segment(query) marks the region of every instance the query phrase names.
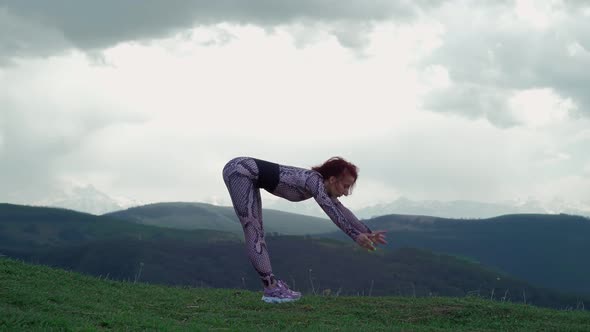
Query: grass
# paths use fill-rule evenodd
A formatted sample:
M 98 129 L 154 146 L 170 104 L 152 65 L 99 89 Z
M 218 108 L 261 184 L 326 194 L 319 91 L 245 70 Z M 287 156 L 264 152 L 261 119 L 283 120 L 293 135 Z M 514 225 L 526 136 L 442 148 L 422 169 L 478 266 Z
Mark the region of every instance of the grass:
M 0 331 L 58 330 L 93 331 L 113 330 L 118 331 L 297 331 L 365 331 L 499 331 L 590 331 L 590 311 L 562 311 L 488 300 L 473 297 L 461 298 L 363 297 L 304 296 L 299 302 L 277 305 L 265 304 L 260 299 L 262 293 L 232 289 L 183 288 L 106 280 L 42 266 L 27 264 L 12 259 L 0 258 Z

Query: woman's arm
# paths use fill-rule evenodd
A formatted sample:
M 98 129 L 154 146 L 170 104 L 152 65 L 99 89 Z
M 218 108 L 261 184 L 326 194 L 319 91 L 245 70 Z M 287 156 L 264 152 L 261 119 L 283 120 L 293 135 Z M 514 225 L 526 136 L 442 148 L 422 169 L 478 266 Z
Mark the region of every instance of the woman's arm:
M 356 242 L 360 234 L 367 233 L 371 233 L 371 230 L 354 216 L 352 212 L 342 205 L 342 203 L 336 198 L 330 197 L 326 191 L 323 182 L 323 178 L 317 173 L 310 176 L 307 182 L 307 186 L 316 201 L 320 207 L 335 224 L 339 228 L 352 239 Z
M 348 221 L 352 224 L 355 229 L 361 233 L 371 233 L 372 231 L 362 222 L 347 208 L 337 199 L 335 199 L 336 201 L 336 206 L 342 213 Z

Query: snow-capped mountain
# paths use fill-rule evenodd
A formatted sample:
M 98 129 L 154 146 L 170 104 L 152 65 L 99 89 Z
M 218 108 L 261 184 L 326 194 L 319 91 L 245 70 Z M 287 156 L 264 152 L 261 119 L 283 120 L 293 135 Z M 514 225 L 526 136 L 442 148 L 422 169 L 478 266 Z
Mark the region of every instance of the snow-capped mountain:
M 491 203 L 463 200 L 450 201 L 428 200 L 412 200 L 408 198 L 402 197 L 389 203 L 378 204 L 355 209 L 351 208 L 357 217 L 364 219 L 390 214 L 401 214 L 422 215 L 451 218 L 489 218 L 508 214 L 529 213 L 552 214 L 563 213 L 584 216 L 590 216 L 590 202 L 574 202 L 557 199 L 546 201 L 530 198 Z M 263 207 L 278 210 L 323 218 L 327 218 L 326 214 L 322 211 L 313 199 L 295 203 L 280 199 L 263 199 Z
M 551 214 L 562 213 L 586 216 L 590 216 L 590 204 L 579 202 L 567 202 L 563 200 L 556 199 L 549 201 L 541 201 L 533 198 L 493 203 L 489 203 L 463 200 L 451 201 L 438 201 L 434 200 L 420 201 L 416 201 L 402 197 L 390 203 L 384 204 L 380 204 L 359 209 L 355 211 L 359 218 L 369 218 L 382 215 L 391 214 L 410 214 L 452 218 L 488 218 L 506 214 L 529 213 L 534 213 Z
M 575 202 L 558 199 L 547 201 L 530 198 L 491 203 L 463 200 L 449 201 L 427 200 L 422 201 L 401 197 L 389 203 L 378 204 L 355 209 L 351 209 L 358 218 L 366 219 L 389 214 L 403 214 L 422 215 L 451 218 L 489 218 L 507 214 L 528 213 L 557 214 L 563 213 L 590 217 L 590 202 Z M 60 207 L 99 215 L 105 213 L 117 211 L 145 204 L 135 200 L 110 196 L 100 191 L 91 185 L 73 185 L 68 188 L 54 193 L 46 198 L 32 204 L 41 206 Z M 328 218 L 313 199 L 296 203 L 268 196 L 263 199 L 264 208 L 323 218 Z M 216 205 L 220 203 L 216 199 L 210 203 Z M 231 205 L 231 203 L 223 201 L 222 205 Z
M 98 190 L 90 184 L 84 186 L 74 186 L 55 193 L 44 199 L 33 204 L 34 205 L 53 207 L 59 207 L 98 215 L 124 209 L 142 204 L 140 202 L 126 198 L 114 198 Z
M 263 197 L 263 208 L 268 209 L 272 209 L 309 216 L 324 218 L 328 218 L 326 214 L 322 210 L 314 199 L 309 199 L 304 201 L 298 202 L 293 202 L 283 199 L 267 199 L 267 197 Z

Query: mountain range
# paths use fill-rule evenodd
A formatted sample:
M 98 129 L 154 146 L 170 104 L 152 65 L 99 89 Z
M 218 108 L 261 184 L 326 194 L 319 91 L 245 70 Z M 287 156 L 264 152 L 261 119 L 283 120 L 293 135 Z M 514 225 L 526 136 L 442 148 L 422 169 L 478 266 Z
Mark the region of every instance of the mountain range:
M 116 211 L 130 207 L 144 204 L 137 200 L 121 197 L 114 197 L 107 194 L 90 185 L 72 185 L 51 193 L 43 199 L 30 203 L 30 205 L 38 206 L 57 207 L 62 208 L 99 215 L 109 212 Z
M 576 202 L 568 202 L 557 198 L 549 201 L 543 201 L 532 198 L 526 199 L 492 203 L 463 200 L 447 201 L 439 201 L 433 200 L 421 201 L 417 201 L 402 197 L 390 203 L 379 204 L 363 208 L 356 211 L 357 215 L 362 218 L 369 218 L 392 214 L 424 215 L 448 218 L 489 218 L 511 214 L 558 214 L 562 213 L 567 214 L 585 216 L 590 216 L 590 203 Z
M 590 273 L 590 266 L 584 263 L 583 253 L 590 250 L 590 244 L 586 240 L 590 235 L 590 223 L 587 218 L 568 215 L 530 214 L 517 214 L 484 219 L 457 219 L 412 215 L 388 215 L 364 220 L 371 228 L 388 230 L 391 238 L 389 248 L 396 249 L 407 247 L 424 249 L 456 256 L 465 257 L 506 273 L 532 282 L 540 286 L 574 292 L 590 293 L 587 277 Z M 176 202 L 151 204 L 110 213 L 106 217 L 139 224 L 156 226 L 171 229 L 192 230 L 205 229 L 229 232 L 241 238 L 242 229 L 231 207 L 222 207 L 209 204 Z M 330 220 L 288 213 L 264 208 L 265 230 L 268 234 L 315 236 L 350 241 Z
M 444 201 L 436 200 L 414 200 L 405 197 L 401 197 L 389 202 L 370 205 L 350 209 L 360 218 L 369 218 L 391 214 L 402 214 L 425 215 L 449 218 L 489 218 L 507 214 L 526 213 L 555 214 L 562 213 L 585 216 L 590 216 L 590 202 L 574 202 L 556 198 L 548 201 L 544 201 L 533 198 L 519 199 L 491 203 L 465 200 Z M 144 205 L 148 203 L 124 197 L 113 197 L 99 190 L 92 185 L 78 186 L 73 186 L 48 195 L 45 199 L 26 204 L 38 206 L 59 207 L 98 215 L 122 210 L 131 207 Z M 263 199 L 264 207 L 271 209 L 303 215 L 326 218 L 325 214 L 317 205 L 313 199 L 302 202 L 295 203 L 280 199 Z M 15 204 L 22 204 L 20 201 Z
M 510 214 L 557 214 L 561 213 L 584 216 L 590 216 L 590 203 L 578 202 L 570 202 L 559 199 L 543 201 L 532 198 L 492 203 L 464 200 L 447 201 L 431 200 L 413 200 L 405 197 L 401 197 L 388 203 L 381 203 L 360 208 L 351 208 L 357 217 L 365 219 L 392 214 L 421 215 L 448 218 L 467 218 L 471 219 L 488 218 Z M 269 208 L 317 217 L 327 217 L 313 199 L 306 202 L 294 203 L 283 200 L 268 200 L 264 202 L 264 206 Z
M 159 221 L 165 220 L 165 215 L 178 216 L 178 203 L 145 206 L 147 213 L 139 213 L 142 207 L 134 208 L 133 215 L 105 215 L 99 216 L 62 209 L 0 204 L 0 254 L 38 264 L 48 265 L 112 279 L 189 286 L 260 289 L 260 282 L 245 256 L 243 238 L 233 232 L 202 229 L 179 229 L 142 224 L 140 220 L 124 220 L 138 214 L 159 215 Z M 537 286 L 523 279 L 479 262 L 468 255 L 458 256 L 409 246 L 383 248 L 377 252 L 367 253 L 348 239 L 344 241 L 329 237 L 337 234 L 293 236 L 280 235 L 281 229 L 267 235 L 267 243 L 271 251 L 274 272 L 296 287 L 309 293 L 332 292 L 345 295 L 461 296 L 473 295 L 551 307 L 562 307 L 590 300 L 582 293 L 570 294 Z M 218 207 L 211 205 L 196 209 L 188 204 L 190 213 L 209 213 L 208 217 L 195 219 L 196 223 L 204 221 L 216 214 Z M 406 228 L 417 223 L 439 223 L 430 217 L 419 220 L 406 220 Z M 455 242 L 471 244 L 463 235 L 472 236 L 473 232 L 456 235 Z M 398 227 L 390 221 L 375 220 L 384 226 Z M 528 229 L 533 233 L 543 231 L 531 224 Z M 533 240 L 530 251 L 541 250 Z M 582 236 L 589 235 L 581 228 L 576 231 Z M 497 224 L 491 223 L 487 232 L 497 228 Z M 551 229 L 551 233 L 559 236 L 559 230 Z M 555 245 L 560 255 L 563 245 Z M 222 209 L 217 212 L 221 215 L 227 212 Z M 489 247 L 489 254 L 496 251 Z M 568 261 L 572 258 L 561 255 Z M 301 220 L 309 217 L 299 216 Z M 533 264 L 530 269 L 538 268 Z M 514 244 L 504 243 L 508 247 Z
M 167 202 L 143 205 L 105 214 L 105 216 L 147 225 L 170 228 L 191 230 L 198 229 L 210 229 L 230 232 L 241 235 L 243 231 L 234 211 L 233 207 L 215 205 L 204 203 L 178 202 Z M 302 215 L 270 209 L 264 209 L 263 216 L 264 229 L 266 233 L 279 233 L 285 235 L 314 235 L 338 231 L 337 227 L 328 219 Z
M 459 219 L 414 215 L 392 214 L 363 220 L 372 230 L 387 230 L 390 238 L 389 249 L 397 249 L 408 247 L 434 251 L 470 259 L 541 286 L 568 291 L 590 293 L 590 285 L 587 281 L 590 274 L 590 265 L 585 263 L 584 252 L 590 252 L 590 218 L 563 214 L 515 214 L 483 219 Z M 237 234 L 242 234 L 241 228 L 232 208 L 200 203 L 159 203 L 112 213 L 107 216 L 133 222 L 184 229 L 203 229 L 230 230 Z M 264 209 L 266 232 L 293 235 L 311 235 L 351 242 L 330 220 Z
M 371 229 L 387 229 L 391 239 L 387 247 L 391 249 L 409 247 L 417 248 L 471 259 L 485 265 L 540 286 L 572 292 L 590 294 L 590 266 L 587 262 L 586 252 L 590 252 L 590 218 L 563 214 L 514 214 L 484 219 L 456 219 L 409 215 L 389 215 L 373 218 L 366 221 Z M 344 238 L 342 234 L 335 232 L 333 238 Z

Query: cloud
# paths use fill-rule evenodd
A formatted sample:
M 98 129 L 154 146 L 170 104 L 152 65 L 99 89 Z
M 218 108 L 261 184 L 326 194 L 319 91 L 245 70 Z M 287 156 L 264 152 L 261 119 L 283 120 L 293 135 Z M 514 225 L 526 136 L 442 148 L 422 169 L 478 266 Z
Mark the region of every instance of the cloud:
M 550 89 L 562 100 L 571 100 L 570 115 L 590 115 L 590 97 L 586 87 L 590 85 L 590 77 L 584 69 L 590 67 L 590 16 L 588 10 L 580 10 L 583 2 L 537 2 L 517 1 L 514 5 L 510 3 L 472 3 L 468 8 L 456 6 L 444 6 L 433 16 L 445 26 L 445 33 L 441 35 L 442 44 L 421 64 L 425 66 L 438 66 L 448 73 L 449 84 L 434 90 L 426 97 L 425 106 L 431 110 L 457 113 L 470 118 L 486 118 L 499 127 L 510 127 L 521 123 L 510 114 L 509 101 L 512 96 L 534 89 Z
M 43 57 L 58 53 L 70 47 L 70 44 L 56 28 L 45 27 L 37 22 L 28 21 L 14 15 L 0 5 L 0 35 L 0 67 L 5 66 L 11 63 L 13 59 L 25 56 L 33 55 Z
M 225 23 L 244 25 L 256 25 L 271 29 L 275 26 L 286 25 L 300 22 L 313 23 L 327 22 L 336 24 L 331 30 L 344 47 L 363 47 L 366 43 L 364 35 L 372 22 L 392 19 L 406 21 L 415 17 L 419 11 L 416 3 L 409 1 L 390 1 L 382 0 L 367 2 L 363 1 L 309 0 L 295 1 L 259 0 L 251 1 L 229 0 L 208 1 L 180 0 L 162 1 L 150 0 L 139 3 L 131 0 L 79 1 L 58 0 L 47 2 L 24 0 L 5 0 L 0 6 L 0 27 L 5 32 L 0 39 L 0 58 L 5 60 L 23 55 L 42 56 L 72 47 L 87 51 L 104 49 L 127 41 L 144 41 L 166 37 L 195 26 Z
M 9 201 L 18 194 L 33 202 L 66 180 L 144 201 L 200 199 L 213 196 L 228 198 L 219 171 L 227 160 L 238 155 L 249 155 L 303 167 L 313 166 L 333 155 L 342 155 L 360 165 L 363 184 L 348 202 L 357 207 L 401 195 L 417 199 L 477 199 L 486 200 L 558 191 L 585 198 L 588 190 L 576 185 L 576 192 L 568 192 L 569 179 L 588 179 L 589 119 L 575 116 L 588 113 L 586 96 L 589 35 L 586 10 L 568 1 L 557 7 L 528 8 L 531 3 L 521 2 L 517 12 L 514 1 L 490 2 L 452 1 L 440 7 L 438 2 L 365 2 L 295 1 L 276 6 L 274 1 L 220 2 L 191 1 L 145 2 L 135 8 L 128 2 L 57 2 L 5 1 L 0 4 L 0 174 L 0 200 Z M 368 56 L 360 58 L 351 57 L 351 49 Z M 103 62 L 93 63 L 88 54 Z
M 443 196 L 444 200 L 463 199 L 468 196 L 473 199 L 487 201 L 507 194 L 505 179 L 512 179 L 511 187 L 522 187 L 526 173 L 523 165 L 527 164 L 527 156 L 518 148 L 531 142 L 527 141 L 515 141 L 516 137 L 482 120 L 477 121 L 427 112 L 421 112 L 406 120 L 399 123 L 391 134 L 378 143 L 378 152 L 368 149 L 364 152 L 358 152 L 359 158 L 365 166 L 365 174 L 369 174 L 403 195 L 419 199 L 431 199 Z
M 517 121 L 510 116 L 511 115 L 503 111 L 507 106 L 507 90 L 499 87 L 494 87 L 482 86 L 476 83 L 471 83 L 461 82 L 445 88 L 435 90 L 430 93 L 424 104 L 425 108 L 431 110 L 455 113 L 459 113 L 468 118 L 472 119 L 485 118 L 493 124 L 503 128 L 512 126 L 517 124 Z
M 108 127 L 128 123 L 136 123 L 142 119 L 118 107 L 107 97 L 97 94 L 93 84 L 77 79 L 79 75 L 86 74 L 89 81 L 91 69 L 84 69 L 76 66 L 76 62 L 71 59 L 54 62 L 53 67 L 37 66 L 33 64 L 26 68 L 17 67 L 2 71 L 0 78 L 0 84 L 3 88 L 0 92 L 0 178 L 0 201 L 29 202 L 44 198 L 47 194 L 62 186 L 61 177 L 71 169 L 73 165 L 63 162 L 71 155 L 77 153 L 87 140 Z M 54 78 L 60 74 L 60 81 Z

